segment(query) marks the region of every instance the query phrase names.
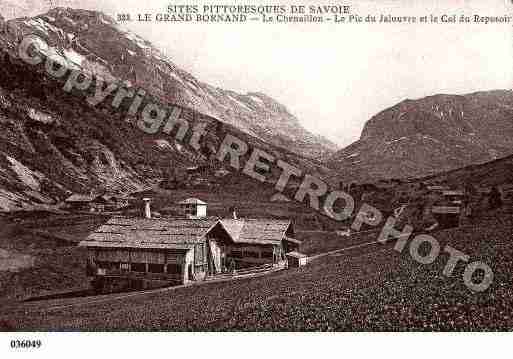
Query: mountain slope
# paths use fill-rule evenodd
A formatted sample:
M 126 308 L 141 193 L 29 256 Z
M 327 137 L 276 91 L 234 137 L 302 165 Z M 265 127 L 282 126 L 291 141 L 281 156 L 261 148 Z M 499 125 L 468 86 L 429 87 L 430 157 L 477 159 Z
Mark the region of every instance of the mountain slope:
M 266 95 L 257 92 L 245 94 L 214 87 L 202 82 L 178 67 L 160 51 L 147 41 L 122 27 L 111 18 L 98 12 L 74 9 L 54 8 L 46 14 L 22 20 L 17 23 L 36 33 L 61 51 L 64 57 L 86 69 L 100 74 L 108 79 L 117 78 L 138 87 L 144 88 L 163 101 L 187 107 L 216 118 L 268 143 L 287 148 L 305 157 L 317 158 L 325 157 L 337 150 L 336 145 L 321 137 L 310 133 L 301 126 L 298 121 L 285 107 Z
M 128 104 L 115 109 L 107 102 L 93 108 L 83 98 L 62 91 L 65 79 L 55 79 L 47 74 L 43 65 L 35 66 L 28 65 L 19 59 L 15 49 L 17 44 L 23 36 L 33 33 L 45 33 L 33 23 L 41 21 L 32 19 L 19 19 L 0 23 L 0 209 L 9 210 L 37 204 L 52 204 L 64 198 L 71 192 L 108 191 L 127 192 L 144 188 L 169 175 L 176 169 L 183 169 L 187 166 L 210 163 L 212 172 L 222 165 L 218 163 L 211 164 L 207 154 L 194 151 L 188 144 L 189 137 L 185 138 L 183 143 L 175 142 L 174 133 L 149 135 L 138 129 L 133 121 L 126 121 Z M 218 148 L 228 131 L 253 146 L 264 149 L 278 158 L 320 176 L 330 171 L 316 161 L 310 160 L 249 134 L 245 131 L 189 108 L 183 108 L 182 116 L 191 123 L 191 127 L 200 122 L 206 124 L 208 134 L 202 138 L 201 148 Z M 62 38 L 45 37 L 55 54 L 71 61 L 79 61 L 73 66 L 91 69 L 117 82 L 121 81 L 110 72 L 108 62 L 103 67 L 91 56 L 80 55 L 70 48 L 61 45 L 63 38 L 72 39 L 72 35 L 56 28 L 54 33 L 60 33 Z M 70 21 L 77 23 L 82 20 L 83 13 L 69 10 L 65 13 L 77 15 Z M 160 102 L 160 98 L 149 96 L 145 101 Z
M 461 96 L 453 95 L 436 95 L 417 100 L 406 100 L 372 117 L 365 125 L 359 140 L 333 155 L 328 162 L 331 167 L 340 171 L 341 175 L 350 179 L 370 181 L 386 178 L 418 177 L 478 163 L 483 163 L 513 153 L 513 91 L 499 91 L 479 92 Z

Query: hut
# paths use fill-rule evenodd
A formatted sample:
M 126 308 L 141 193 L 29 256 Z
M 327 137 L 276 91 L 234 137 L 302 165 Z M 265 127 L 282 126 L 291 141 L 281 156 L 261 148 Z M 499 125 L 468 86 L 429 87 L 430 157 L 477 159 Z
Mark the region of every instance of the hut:
M 459 226 L 460 222 L 464 213 L 463 209 L 465 208 L 467 199 L 463 191 L 457 190 L 443 190 L 441 198 L 435 202 L 431 209 L 431 212 L 441 228 L 450 228 Z
M 195 198 L 189 198 L 178 203 L 181 209 L 181 211 L 184 217 L 193 218 L 203 218 L 207 216 L 207 203 L 199 199 Z
M 292 251 L 294 252 L 287 253 L 286 258 L 287 256 L 288 267 L 291 268 L 296 268 L 307 265 L 307 259 L 308 257 L 304 254 L 296 251 Z

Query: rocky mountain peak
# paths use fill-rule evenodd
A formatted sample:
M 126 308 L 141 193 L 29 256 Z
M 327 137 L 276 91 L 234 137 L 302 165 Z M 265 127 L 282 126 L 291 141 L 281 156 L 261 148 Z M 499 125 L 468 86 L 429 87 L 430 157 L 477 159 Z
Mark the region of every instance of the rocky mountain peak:
M 344 172 L 358 180 L 372 181 L 383 178 L 419 177 L 476 163 L 481 163 L 511 154 L 513 150 L 513 93 L 508 90 L 497 90 L 463 95 L 452 95 L 440 94 L 416 100 L 405 100 L 373 116 L 365 125 L 359 140 L 334 155 L 329 162 L 334 167 L 344 168 Z

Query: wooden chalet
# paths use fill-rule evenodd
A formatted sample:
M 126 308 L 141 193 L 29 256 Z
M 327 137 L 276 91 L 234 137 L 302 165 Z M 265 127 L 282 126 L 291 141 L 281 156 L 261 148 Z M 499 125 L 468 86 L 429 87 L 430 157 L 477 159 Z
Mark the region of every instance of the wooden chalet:
M 113 291 L 131 288 L 137 289 L 174 284 L 184 284 L 195 281 L 200 281 L 212 276 L 235 269 L 268 264 L 281 265 L 285 263 L 287 253 L 296 250 L 300 242 L 294 238 L 294 231 L 291 222 L 284 220 L 250 219 L 216 219 L 204 217 L 182 218 L 139 218 L 113 217 L 79 244 L 88 249 L 88 275 L 93 277 L 93 285 L 101 291 Z
M 89 195 L 81 194 L 74 194 L 65 199 L 64 204 L 65 202 L 65 208 L 72 211 L 85 211 L 90 212 L 94 211 L 106 203 L 102 196 L 90 194 Z
M 303 266 L 307 264 L 308 257 L 304 254 L 296 251 L 292 251 L 294 252 L 287 253 L 288 264 L 289 268 L 297 268 Z
M 131 197 L 106 194 L 102 195 L 94 195 L 74 194 L 65 199 L 65 208 L 72 211 L 98 212 L 119 210 L 128 206 L 130 198 Z
M 208 234 L 213 250 L 219 252 L 219 266 L 224 269 L 241 268 L 272 263 L 277 264 L 286 260 L 286 253 L 296 250 L 301 242 L 294 238 L 294 230 L 291 221 L 287 220 L 257 219 L 222 219 L 218 223 Z
M 143 288 L 174 283 L 185 283 L 195 280 L 201 280 L 205 278 L 207 269 L 206 242 L 205 234 L 216 224 L 216 220 L 202 219 L 173 219 L 135 218 L 113 217 L 79 244 L 88 248 L 88 274 L 94 277 L 94 284 L 102 289 L 113 290 L 127 288 Z

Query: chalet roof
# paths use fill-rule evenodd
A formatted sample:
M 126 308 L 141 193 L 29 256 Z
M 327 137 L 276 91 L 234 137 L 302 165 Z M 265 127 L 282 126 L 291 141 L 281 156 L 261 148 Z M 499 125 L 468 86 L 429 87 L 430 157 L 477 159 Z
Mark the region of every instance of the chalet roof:
M 207 205 L 207 203 L 197 198 L 189 198 L 184 200 L 180 202 L 178 203 L 180 204 L 192 204 Z
M 259 219 L 223 219 L 220 222 L 235 243 L 254 244 L 277 244 L 286 238 L 286 233 L 291 225 L 291 221 L 287 220 Z
M 115 201 L 117 197 L 115 195 L 111 194 L 104 194 L 99 197 L 99 199 L 105 200 L 103 201 L 107 202 L 111 202 Z
M 464 194 L 465 193 L 461 190 L 444 190 L 443 193 L 444 196 L 463 196 Z
M 279 193 L 275 193 L 270 199 L 271 202 L 290 202 L 291 200 L 287 196 L 283 194 L 278 192 Z
M 213 225 L 218 221 L 214 219 L 177 219 L 165 218 L 157 219 L 114 217 L 87 237 L 84 241 L 80 242 L 80 246 L 93 247 L 136 248 L 163 249 L 187 249 L 199 242 Z
M 91 202 L 95 201 L 98 197 L 97 195 L 88 195 L 78 194 L 74 194 L 70 196 L 64 201 L 69 202 Z
M 299 240 L 291 237 L 285 236 L 284 240 L 290 242 L 297 244 L 301 244 L 302 242 Z
M 292 251 L 294 252 L 290 252 L 285 255 L 288 256 L 296 258 L 303 258 L 307 257 L 307 255 L 296 251 Z

